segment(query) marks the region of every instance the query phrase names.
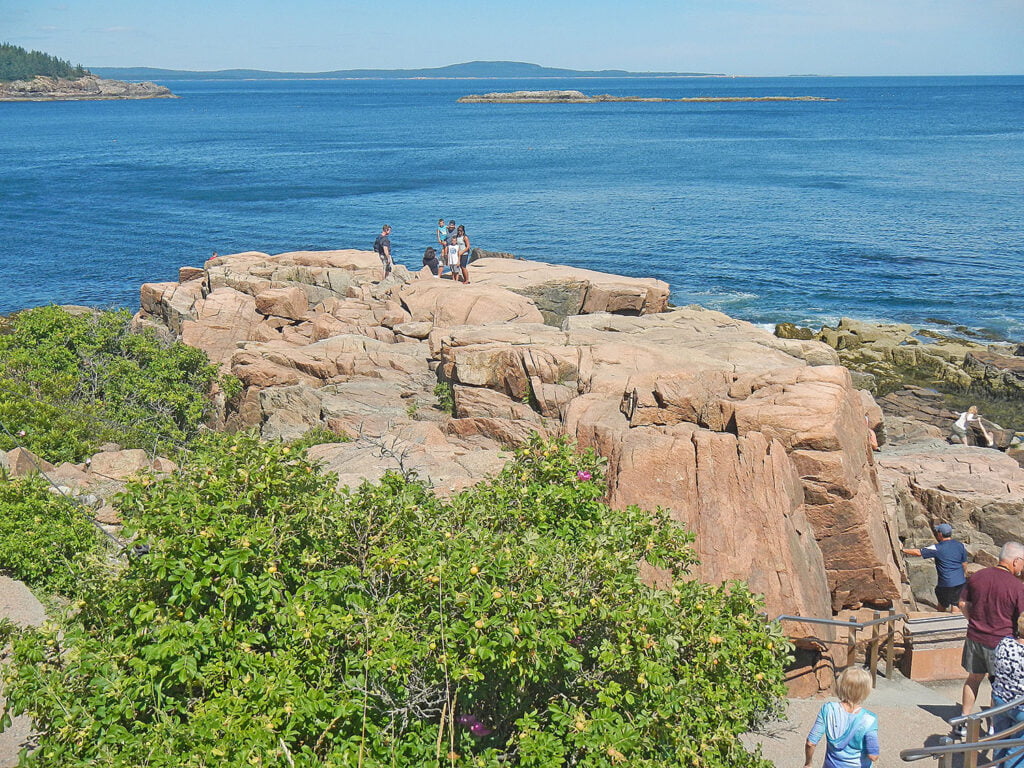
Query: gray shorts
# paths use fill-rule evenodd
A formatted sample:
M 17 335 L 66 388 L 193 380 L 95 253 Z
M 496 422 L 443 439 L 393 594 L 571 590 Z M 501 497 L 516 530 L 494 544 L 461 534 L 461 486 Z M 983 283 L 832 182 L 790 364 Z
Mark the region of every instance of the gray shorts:
M 971 639 L 966 639 L 962 655 L 962 667 L 969 673 L 994 675 L 993 657 L 994 649 L 987 648 L 979 642 Z

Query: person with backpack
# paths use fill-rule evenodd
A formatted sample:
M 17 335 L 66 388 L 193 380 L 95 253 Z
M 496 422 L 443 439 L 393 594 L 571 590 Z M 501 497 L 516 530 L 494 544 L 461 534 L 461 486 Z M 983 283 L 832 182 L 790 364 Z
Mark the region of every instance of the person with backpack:
M 391 225 L 384 224 L 381 232 L 377 237 L 374 242 L 373 248 L 381 260 L 384 271 L 383 279 L 387 279 L 391 273 L 393 266 L 393 261 L 389 236 L 391 232 Z
M 826 755 L 822 768 L 866 768 L 878 760 L 880 750 L 877 737 L 878 720 L 876 715 L 860 706 L 870 693 L 872 686 L 870 673 L 861 668 L 852 666 L 841 673 L 836 683 L 837 702 L 826 702 L 821 708 L 805 744 L 805 768 L 811 768 L 812 760 L 816 746 L 824 736 L 827 740 Z

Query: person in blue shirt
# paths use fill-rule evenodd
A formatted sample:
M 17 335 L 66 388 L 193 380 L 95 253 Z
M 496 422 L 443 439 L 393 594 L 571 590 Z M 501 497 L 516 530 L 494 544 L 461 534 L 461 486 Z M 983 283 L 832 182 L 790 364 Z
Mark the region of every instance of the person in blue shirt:
M 901 549 L 905 555 L 918 556 L 928 559 L 934 559 L 938 578 L 935 593 L 941 610 L 949 612 L 959 612 L 958 605 L 960 594 L 966 582 L 966 566 L 968 559 L 968 554 L 963 543 L 952 538 L 953 530 L 949 523 L 939 523 L 934 528 L 936 543 L 920 549 L 912 548 Z
M 875 714 L 860 706 L 870 693 L 872 687 L 870 674 L 864 668 L 852 667 L 842 672 L 836 682 L 837 702 L 827 702 L 821 708 L 805 743 L 805 768 L 810 768 L 816 746 L 824 736 L 827 741 L 826 754 L 822 768 L 867 768 L 878 759 L 880 752 L 877 735 L 878 729 L 878 720 Z

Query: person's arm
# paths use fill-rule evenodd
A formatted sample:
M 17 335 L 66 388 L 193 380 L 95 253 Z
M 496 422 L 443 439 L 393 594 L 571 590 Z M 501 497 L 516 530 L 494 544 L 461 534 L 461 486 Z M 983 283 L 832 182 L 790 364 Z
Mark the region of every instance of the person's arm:
M 877 729 L 869 731 L 865 736 L 864 743 L 864 750 L 869 760 L 875 762 L 879 759 L 880 751 L 877 735 Z
M 825 709 L 830 705 L 826 704 L 819 709 L 817 717 L 807 738 L 804 749 L 805 759 L 805 768 L 810 768 L 816 745 L 821 739 L 825 733 Z
M 906 555 L 917 556 L 921 556 L 921 550 L 916 548 L 902 548 L 902 553 Z

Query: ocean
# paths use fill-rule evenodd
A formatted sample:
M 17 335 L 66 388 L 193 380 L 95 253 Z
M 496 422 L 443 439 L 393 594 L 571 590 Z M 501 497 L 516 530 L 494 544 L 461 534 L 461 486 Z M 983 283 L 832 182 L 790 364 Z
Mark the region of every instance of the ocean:
M 835 77 L 574 80 L 161 81 L 182 98 L 174 100 L 0 104 L 0 246 L 5 274 L 0 286 L 0 314 L 49 302 L 137 307 L 140 283 L 175 279 L 180 265 L 199 265 L 213 253 L 370 247 L 382 223 L 390 223 L 397 261 L 417 269 L 440 216 L 464 223 L 474 246 L 540 260 L 666 280 L 676 304 L 699 303 L 757 323 L 831 324 L 840 317 L 981 329 L 1000 337 L 1024 339 L 1024 77 L 841 78 Z M 839 101 L 540 105 L 458 104 L 456 98 L 471 93 L 555 87 L 626 96 L 818 96 Z

